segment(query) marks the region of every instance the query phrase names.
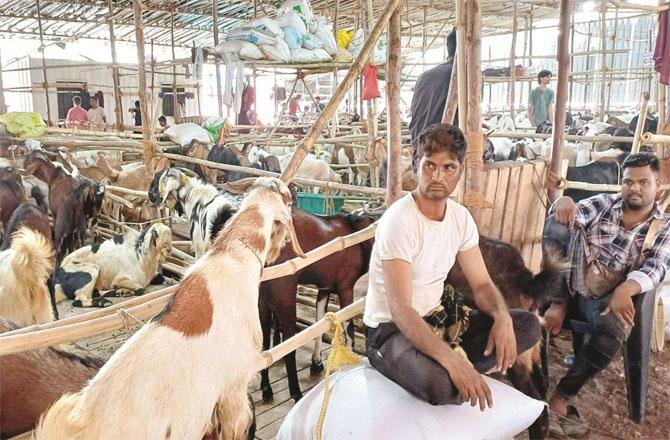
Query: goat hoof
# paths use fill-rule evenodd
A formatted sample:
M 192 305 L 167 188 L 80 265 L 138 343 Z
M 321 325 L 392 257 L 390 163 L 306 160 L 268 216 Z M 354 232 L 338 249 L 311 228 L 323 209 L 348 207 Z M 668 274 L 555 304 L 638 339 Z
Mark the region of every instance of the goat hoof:
M 273 400 L 273 390 L 270 388 L 266 388 L 262 390 L 262 396 L 263 402 L 269 402 Z
M 81 301 L 82 300 L 74 300 L 72 304 L 73 307 L 83 307 L 83 305 Z
M 100 298 L 93 299 L 92 304 L 92 306 L 102 308 L 109 307 L 109 306 L 113 305 L 113 303 L 105 298 L 104 297 L 100 297 Z
M 118 297 L 120 296 L 118 291 L 115 289 L 113 289 L 108 291 L 103 294 L 104 297 Z
M 146 293 L 145 289 L 141 288 L 135 290 L 135 296 L 141 296 L 145 294 Z
M 324 366 L 322 361 L 320 361 L 317 363 L 312 362 L 310 366 L 310 373 L 313 374 L 319 374 L 323 372 L 324 370 Z

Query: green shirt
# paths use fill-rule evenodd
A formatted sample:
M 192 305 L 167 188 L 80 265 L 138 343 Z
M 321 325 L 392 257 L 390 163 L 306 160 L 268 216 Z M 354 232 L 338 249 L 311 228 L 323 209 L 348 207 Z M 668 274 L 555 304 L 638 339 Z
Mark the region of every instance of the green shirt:
M 555 100 L 555 96 L 554 91 L 548 88 L 542 91 L 539 87 L 531 91 L 528 102 L 533 108 L 532 119 L 533 125 L 538 125 L 549 120 L 548 109 L 550 104 L 553 104 Z

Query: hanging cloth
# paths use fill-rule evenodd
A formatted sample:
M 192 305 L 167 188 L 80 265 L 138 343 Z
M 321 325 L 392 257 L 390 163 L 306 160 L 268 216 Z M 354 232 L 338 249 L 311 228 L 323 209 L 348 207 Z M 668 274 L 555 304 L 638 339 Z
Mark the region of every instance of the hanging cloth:
M 655 71 L 660 73 L 659 81 L 663 84 L 670 85 L 670 11 L 666 10 L 659 14 L 659 24 L 654 55 L 654 67 Z
M 233 103 L 233 83 L 235 68 L 235 63 L 230 63 L 225 66 L 224 92 L 222 98 L 224 106 L 231 107 Z
M 364 84 L 362 96 L 362 101 L 371 100 L 380 97 L 379 84 L 378 85 L 377 75 L 378 67 L 366 64 L 363 69 Z
M 234 102 L 234 112 L 239 113 L 241 109 L 242 97 L 243 92 L 244 88 L 244 63 L 238 61 L 235 65 L 235 79 Z

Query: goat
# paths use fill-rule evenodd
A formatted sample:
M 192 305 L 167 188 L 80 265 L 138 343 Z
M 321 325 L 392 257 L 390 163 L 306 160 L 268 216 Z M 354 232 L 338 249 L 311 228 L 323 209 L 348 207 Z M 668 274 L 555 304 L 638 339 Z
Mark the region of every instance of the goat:
M 278 157 L 269 153 L 265 150 L 256 146 L 252 146 L 249 150 L 248 156 L 248 160 L 251 166 L 260 169 L 276 173 L 281 173 L 281 168 L 280 163 Z
M 264 349 L 269 348 L 271 324 L 270 310 L 278 320 L 283 339 L 288 339 L 296 333 L 296 292 L 298 283 L 316 285 L 319 289 L 317 300 L 317 320 L 325 313 L 329 293 L 337 293 L 341 307 L 345 307 L 353 302 L 353 288 L 356 281 L 368 271 L 369 261 L 372 248 L 372 239 L 336 253 L 316 262 L 292 275 L 268 281 L 261 284 L 261 321 Z M 365 215 L 339 214 L 328 217 L 316 216 L 299 209 L 294 209 L 292 215 L 302 249 L 311 250 L 340 236 L 348 235 L 372 224 L 373 218 Z M 297 375 L 294 351 L 284 358 L 288 377 L 290 394 L 297 402 L 302 396 Z M 312 371 L 317 372 L 323 369 L 320 351 L 320 338 L 316 339 L 312 359 Z M 261 385 L 264 400 L 271 398 L 273 393 L 269 379 L 268 370 L 262 370 L 261 375 Z M 276 262 L 283 262 L 296 256 L 286 247 Z M 353 342 L 353 324 L 349 323 L 347 330 Z
M 118 151 L 117 154 L 94 150 L 80 151 L 74 153 L 66 152 L 67 161 L 77 167 L 81 175 L 89 178 L 99 183 L 110 174 L 110 169 L 118 171 L 122 171 L 121 159 L 121 155 Z M 104 160 L 109 169 L 103 169 L 99 164 L 100 160 Z
M 209 160 L 208 158 L 211 150 L 204 144 L 194 139 L 189 145 L 181 148 L 181 154 L 185 155 L 189 157 L 204 160 Z M 196 164 L 192 164 L 188 163 L 187 167 L 196 173 L 203 180 L 210 183 L 217 183 L 218 175 L 218 170 Z
M 84 357 L 54 348 L 40 348 L 40 349 L 0 356 L 0 417 L 0 437 L 9 438 L 31 430 L 37 423 L 41 414 L 45 411 L 59 398 L 64 394 L 78 391 L 92 378 L 103 365 L 103 359 L 88 356 Z M 0 316 L 0 333 L 12 331 L 20 327 Z
M 141 295 L 154 277 L 161 269 L 161 265 L 168 258 L 171 248 L 171 233 L 169 227 L 160 223 L 156 223 L 141 233 L 128 227 L 124 235 L 117 235 L 99 244 L 89 245 L 74 251 L 65 258 L 55 273 L 54 284 L 57 301 L 66 298 L 74 300 L 73 307 L 105 307 L 112 304 L 106 297 L 131 294 Z
M 162 174 L 158 181 L 159 206 L 166 206 L 177 211 L 180 216 L 185 213 L 190 225 L 190 235 L 196 257 L 203 255 L 225 223 L 239 206 L 241 197 L 233 195 L 227 192 L 221 192 L 216 186 L 204 182 L 197 178 L 191 177 L 178 168 L 171 168 Z
M 328 181 L 341 182 L 341 178 L 339 174 L 335 173 L 328 163 L 315 157 L 307 155 L 301 163 L 296 174 L 297 177 L 323 181 Z M 282 171 L 284 171 L 292 159 L 293 153 L 289 153 L 278 157 Z
M 148 439 L 166 438 L 187 439 L 201 438 L 210 426 L 213 412 L 221 423 L 224 439 L 240 439 L 249 430 L 253 417 L 246 391 L 261 347 L 261 331 L 258 319 L 258 288 L 263 265 L 275 261 L 288 236 L 297 254 L 304 255 L 297 242 L 290 217 L 290 191 L 279 179 L 262 178 L 257 180 L 236 214 L 217 237 L 208 253 L 191 267 L 178 287 L 172 300 L 152 321 L 145 325 L 115 353 L 94 378 L 79 393 L 62 396 L 39 422 L 35 435 L 36 440 L 137 438 Z
M 14 211 L 25 199 L 25 195 L 20 176 L 15 168 L 11 166 L 0 167 L 0 226 L 6 227 Z
M 208 155 L 206 160 L 219 163 L 238 166 L 251 167 L 251 165 L 247 157 L 248 143 L 241 151 L 233 145 L 226 145 L 218 144 L 213 146 Z M 212 183 L 216 183 L 218 180 L 218 176 L 223 175 L 225 182 L 233 182 L 249 176 L 247 174 L 242 172 L 232 171 L 226 171 L 214 170 L 216 175 Z M 208 178 L 213 178 L 214 172 Z
M 104 185 L 100 185 L 87 178 L 68 171 L 61 163 L 52 163 L 42 151 L 34 151 L 26 156 L 24 163 L 26 174 L 34 175 L 49 185 L 49 207 L 54 218 L 54 239 L 57 265 L 67 253 L 83 245 L 87 234 L 97 222 L 97 217 L 100 211 L 105 190 Z
M 519 251 L 510 244 L 481 235 L 479 245 L 488 271 L 494 283 L 502 294 L 509 307 L 535 312 L 548 301 L 552 294 L 560 288 L 562 274 L 566 267 L 566 263 L 555 254 L 549 253 L 544 255 L 541 272 L 534 276 L 526 266 Z M 514 387 L 535 399 L 546 400 L 547 380 L 542 369 L 540 359 L 540 344 L 526 352 L 519 355 L 515 363 L 508 373 Z M 456 263 L 448 275 L 446 282 L 465 294 L 472 306 L 472 291 L 458 263 Z M 530 438 L 543 438 L 548 426 L 546 413 L 529 428 Z
M 28 228 L 22 227 L 12 235 L 12 243 L 8 250 L 0 252 L 0 314 L 22 326 L 45 323 L 54 320 L 47 283 L 53 269 L 53 249 L 48 239 L 39 233 Z

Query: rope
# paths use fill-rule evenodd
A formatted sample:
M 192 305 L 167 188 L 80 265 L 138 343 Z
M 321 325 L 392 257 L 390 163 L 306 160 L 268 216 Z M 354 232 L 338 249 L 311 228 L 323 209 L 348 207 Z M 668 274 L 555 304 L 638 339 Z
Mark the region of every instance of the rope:
M 325 419 L 331 391 L 329 385 L 329 380 L 331 372 L 344 366 L 360 364 L 361 357 L 352 352 L 350 348 L 346 345 L 343 326 L 341 322 L 337 320 L 336 314 L 332 312 L 327 312 L 324 317 L 330 321 L 331 326 L 329 331 L 333 333 L 332 346 L 327 363 L 324 380 L 324 395 L 317 425 L 316 440 L 322 440 L 322 432 Z
M 566 417 L 554 411 L 547 407 L 548 411 L 556 416 L 561 419 L 583 426 L 592 431 L 597 432 L 608 437 L 619 440 L 626 440 L 626 438 L 619 436 L 608 431 L 597 428 L 577 420 Z

